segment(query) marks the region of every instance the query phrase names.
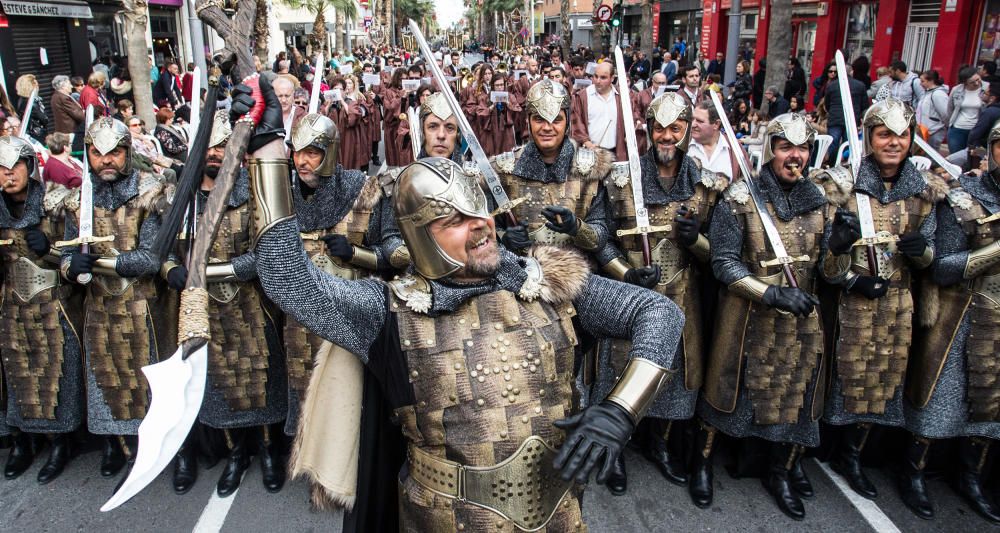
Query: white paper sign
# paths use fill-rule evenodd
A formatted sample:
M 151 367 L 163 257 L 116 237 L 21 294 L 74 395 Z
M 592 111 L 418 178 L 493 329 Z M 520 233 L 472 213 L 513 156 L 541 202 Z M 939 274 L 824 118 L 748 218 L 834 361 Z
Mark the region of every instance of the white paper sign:
M 339 71 L 341 75 L 349 75 L 353 74 L 354 71 L 353 66 L 349 65 L 343 65 L 339 67 Z
M 579 88 L 584 88 L 588 86 L 592 85 L 592 81 L 588 79 L 582 78 L 578 78 L 574 80 L 574 87 Z
M 46 66 L 49 65 L 49 59 L 47 53 L 47 49 L 45 48 L 41 48 L 39 49 L 40 53 L 40 61 L 42 66 Z
M 527 75 L 527 71 L 525 70 L 516 70 L 513 72 L 515 80 L 519 80 L 522 77 Z
M 597 63 L 595 62 L 588 62 L 585 68 L 585 73 L 589 75 L 594 75 L 596 71 Z
M 362 81 L 366 87 L 377 86 L 375 85 L 380 85 L 380 79 L 379 75 L 375 74 L 363 74 Z
M 509 92 L 505 91 L 490 91 L 490 101 L 493 103 L 507 103 L 509 100 Z
M 422 84 L 431 85 L 432 85 L 432 78 L 430 77 L 425 77 L 420 80 Z
M 414 91 L 418 89 L 421 84 L 420 80 L 415 80 L 407 79 L 402 81 L 402 88 L 407 91 Z
M 324 92 L 324 98 L 331 101 L 341 101 L 343 98 L 341 89 L 337 88 Z

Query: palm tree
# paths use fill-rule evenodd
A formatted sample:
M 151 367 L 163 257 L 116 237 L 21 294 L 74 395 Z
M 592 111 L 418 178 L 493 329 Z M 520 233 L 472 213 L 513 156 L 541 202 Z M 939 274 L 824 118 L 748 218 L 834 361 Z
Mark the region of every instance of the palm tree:
M 568 61 L 570 55 L 572 33 L 569 20 L 569 0 L 561 0 L 560 5 L 560 22 L 562 29 L 562 59 Z
M 781 90 L 786 77 L 786 66 L 788 62 L 791 49 L 791 42 L 792 32 L 788 30 L 791 28 L 792 0 L 772 0 L 770 9 L 767 50 L 767 69 L 765 77 L 765 87 L 774 86 Z M 761 103 L 768 106 L 766 100 Z
M 255 41 L 254 52 L 263 66 L 268 64 L 268 55 L 269 33 L 268 18 L 270 10 L 269 0 L 256 0 L 257 6 L 254 24 Z
M 345 42 L 349 43 L 349 38 L 346 33 L 350 29 L 345 22 L 350 19 L 356 19 L 358 15 L 357 5 L 354 0 L 279 0 L 284 4 L 293 9 L 304 9 L 315 16 L 313 30 L 310 36 L 310 43 L 314 51 L 329 52 L 327 44 L 326 13 L 328 9 L 333 9 L 336 14 L 336 33 L 345 37 Z
M 146 32 L 148 21 L 148 6 L 145 0 L 122 0 L 127 44 L 129 73 L 132 80 L 134 101 L 136 114 L 149 124 L 155 124 L 150 70 L 151 66 L 148 60 L 148 53 L 146 43 Z

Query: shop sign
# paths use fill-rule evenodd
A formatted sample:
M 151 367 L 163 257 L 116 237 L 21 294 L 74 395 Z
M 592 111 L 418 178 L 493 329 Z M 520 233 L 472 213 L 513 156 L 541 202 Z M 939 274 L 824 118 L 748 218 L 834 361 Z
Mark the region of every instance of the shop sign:
M 83 3 L 75 4 L 69 4 L 31 1 L 17 0 L 0 0 L 0 4 L 3 8 L 7 16 L 35 16 L 69 18 L 82 18 L 89 19 L 93 17 L 89 6 Z

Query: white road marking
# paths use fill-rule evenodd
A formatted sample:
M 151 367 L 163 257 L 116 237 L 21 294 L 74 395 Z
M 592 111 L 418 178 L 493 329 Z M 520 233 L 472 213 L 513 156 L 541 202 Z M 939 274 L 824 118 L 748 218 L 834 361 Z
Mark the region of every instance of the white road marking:
M 204 509 L 193 529 L 192 533 L 218 533 L 221 529 L 236 497 L 239 491 L 238 487 L 234 493 L 224 498 L 219 497 L 217 491 L 213 489 L 211 497 Z
M 867 499 L 854 492 L 845 479 L 832 470 L 825 464 L 815 459 L 812 459 L 815 463 L 827 476 L 871 527 L 879 533 L 901 533 L 901 531 L 874 501 Z

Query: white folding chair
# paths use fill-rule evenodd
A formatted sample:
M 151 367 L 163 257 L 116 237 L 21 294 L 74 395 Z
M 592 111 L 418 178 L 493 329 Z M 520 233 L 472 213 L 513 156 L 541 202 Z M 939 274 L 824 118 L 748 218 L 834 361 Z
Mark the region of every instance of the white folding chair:
M 750 145 L 746 147 L 746 148 L 751 164 L 753 164 L 756 171 L 759 173 L 762 165 L 762 145 Z
M 922 156 L 910 156 L 910 159 L 913 165 L 919 170 L 926 170 L 930 168 L 932 162 L 929 158 Z
M 848 143 L 844 142 L 839 146 L 836 159 L 831 162 L 831 166 L 836 166 L 842 164 L 844 157 L 844 155 L 848 147 Z
M 820 169 L 825 158 L 826 153 L 833 141 L 832 136 L 823 134 L 817 134 L 815 138 L 815 145 L 816 155 L 815 162 L 810 169 Z

